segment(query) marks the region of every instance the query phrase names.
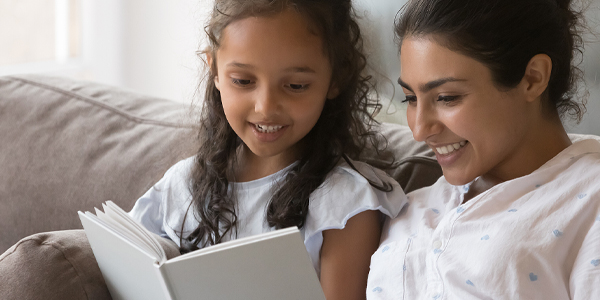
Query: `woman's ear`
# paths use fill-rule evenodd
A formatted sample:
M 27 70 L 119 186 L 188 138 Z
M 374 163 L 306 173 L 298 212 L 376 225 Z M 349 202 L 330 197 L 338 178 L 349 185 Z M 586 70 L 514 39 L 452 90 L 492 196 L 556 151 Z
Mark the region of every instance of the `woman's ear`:
M 331 83 L 331 84 L 327 93 L 326 98 L 327 99 L 333 99 L 337 97 L 340 94 L 339 89 L 335 83 Z
M 213 57 L 210 53 L 206 53 L 206 61 L 209 69 L 211 73 L 214 73 L 214 83 L 217 90 L 220 90 L 219 85 L 219 81 L 218 74 L 216 68 L 217 67 L 213 67 Z
M 545 91 L 547 89 L 552 69 L 552 60 L 547 54 L 538 54 L 531 58 L 526 68 L 522 83 L 525 90 L 524 91 L 528 97 L 528 101 L 533 101 L 539 98 Z

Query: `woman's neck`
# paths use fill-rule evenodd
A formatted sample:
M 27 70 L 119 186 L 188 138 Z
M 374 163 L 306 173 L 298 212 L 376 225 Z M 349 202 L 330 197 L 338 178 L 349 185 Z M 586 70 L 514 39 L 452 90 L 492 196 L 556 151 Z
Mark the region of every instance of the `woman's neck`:
M 531 174 L 572 144 L 557 114 L 555 117 L 545 119 L 545 122 L 539 122 L 537 128 L 532 128 L 523 139 L 522 145 L 520 145 L 515 158 L 508 162 L 504 162 L 487 173 L 482 175 L 476 180 L 472 184 L 467 194 L 465 194 L 465 202 L 500 183 Z

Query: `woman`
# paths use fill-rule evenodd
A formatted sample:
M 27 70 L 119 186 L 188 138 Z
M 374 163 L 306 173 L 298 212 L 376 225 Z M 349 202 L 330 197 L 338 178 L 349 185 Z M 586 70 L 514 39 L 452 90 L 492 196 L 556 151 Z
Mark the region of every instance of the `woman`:
M 372 256 L 367 295 L 369 299 L 597 299 L 600 295 L 600 142 L 591 139 L 571 143 L 560 119 L 569 116 L 581 118 L 585 107 L 573 100 L 581 72 L 573 64 L 573 55 L 582 49 L 579 32 L 580 14 L 572 9 L 570 1 L 544 0 L 414 0 L 405 6 L 395 27 L 399 39 L 401 68 L 399 82 L 406 95 L 408 123 L 416 140 L 426 142 L 435 153 L 444 174 L 434 185 L 411 193 L 399 216 L 385 225 L 379 250 Z

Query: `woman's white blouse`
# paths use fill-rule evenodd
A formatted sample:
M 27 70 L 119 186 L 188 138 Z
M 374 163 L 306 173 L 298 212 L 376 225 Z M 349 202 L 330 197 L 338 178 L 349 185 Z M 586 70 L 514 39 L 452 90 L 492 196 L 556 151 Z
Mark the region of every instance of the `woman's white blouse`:
M 360 162 L 353 162 L 359 173 L 344 162 L 342 162 L 330 172 L 321 186 L 311 194 L 308 214 L 305 224 L 301 231 L 304 237 L 304 242 L 316 271 L 320 275 L 320 251 L 323 240 L 322 231 L 330 229 L 342 229 L 350 217 L 367 210 L 378 210 L 389 217 L 395 217 L 406 201 L 406 197 L 399 184 L 382 171 Z M 129 214 L 151 231 L 159 235 L 171 239 L 180 246 L 180 233 L 183 228 L 183 237 L 187 236 L 197 227 L 199 218 L 195 215 L 193 207 L 190 208 L 191 195 L 190 190 L 190 172 L 195 161 L 193 156 L 174 165 L 165 173 L 164 177 L 142 196 L 137 201 Z M 274 174 L 254 181 L 230 184 L 236 196 L 238 223 L 237 232 L 224 237 L 224 241 L 250 236 L 273 230 L 266 222 L 266 209 L 272 194 L 271 187 L 281 181 L 291 166 Z M 393 192 L 383 192 L 372 187 L 363 175 L 378 183 L 387 182 L 393 186 Z
M 408 201 L 397 218 L 385 224 L 379 249 L 372 257 L 367 292 L 367 299 L 600 299 L 600 143 L 595 140 L 584 140 L 573 144 L 531 174 L 497 185 L 461 205 L 470 185 L 453 187 L 442 177 L 432 186 L 408 194 Z

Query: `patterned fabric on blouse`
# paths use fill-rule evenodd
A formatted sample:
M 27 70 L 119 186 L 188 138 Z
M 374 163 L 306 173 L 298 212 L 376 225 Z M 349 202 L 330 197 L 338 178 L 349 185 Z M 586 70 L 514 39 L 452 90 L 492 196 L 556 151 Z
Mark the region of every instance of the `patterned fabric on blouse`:
M 367 293 L 369 299 L 600 299 L 600 142 L 588 139 L 573 144 L 531 174 L 499 184 L 461 205 L 470 185 L 452 186 L 442 177 L 432 186 L 408 194 L 408 201 L 397 218 L 385 224 L 380 247 L 372 257 Z

